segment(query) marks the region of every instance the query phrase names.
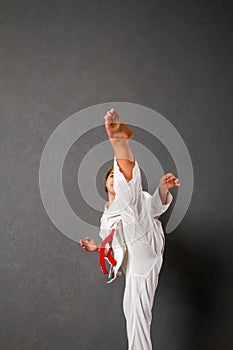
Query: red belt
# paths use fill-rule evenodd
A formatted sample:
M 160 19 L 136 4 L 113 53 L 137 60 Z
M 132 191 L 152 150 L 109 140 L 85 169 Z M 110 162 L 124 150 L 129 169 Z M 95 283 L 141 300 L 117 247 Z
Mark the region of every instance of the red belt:
M 102 242 L 100 248 L 100 253 L 99 258 L 101 267 L 104 274 L 108 274 L 108 271 L 105 264 L 105 257 L 104 255 L 105 251 L 105 247 L 108 242 L 109 244 L 112 242 L 114 233 L 115 233 L 115 229 L 113 228 L 110 233 Z M 110 263 L 114 266 L 116 266 L 117 262 L 114 258 L 112 254 L 112 250 L 113 251 L 111 246 L 110 244 L 110 248 L 108 252 L 107 257 Z

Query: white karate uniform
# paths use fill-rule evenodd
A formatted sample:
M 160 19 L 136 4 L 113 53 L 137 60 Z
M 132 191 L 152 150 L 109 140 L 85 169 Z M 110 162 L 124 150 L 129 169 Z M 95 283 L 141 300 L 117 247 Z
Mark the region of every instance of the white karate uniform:
M 152 318 L 152 310 L 155 291 L 158 283 L 158 278 L 162 263 L 162 257 L 164 249 L 164 235 L 160 220 L 155 219 L 166 211 L 172 200 L 172 196 L 169 192 L 168 199 L 168 204 L 162 205 L 158 187 L 152 197 L 148 192 L 142 191 L 140 170 L 136 160 L 133 172 L 133 178 L 128 182 L 120 171 L 116 159 L 114 159 L 114 190 L 116 194 L 115 198 L 108 209 L 106 205 L 101 220 L 100 235 L 103 240 L 109 233 L 112 227 L 116 229 L 113 238 L 112 246 L 117 265 L 111 268 L 109 277 L 111 277 L 109 284 L 117 277 L 120 266 L 125 273 L 125 289 L 123 303 L 123 307 L 126 323 L 128 342 L 128 350 L 152 350 L 152 346 L 150 334 L 150 326 Z

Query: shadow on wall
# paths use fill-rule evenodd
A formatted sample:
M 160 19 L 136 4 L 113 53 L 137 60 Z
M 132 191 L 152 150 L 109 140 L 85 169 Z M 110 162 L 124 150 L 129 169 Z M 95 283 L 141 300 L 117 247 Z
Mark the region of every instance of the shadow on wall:
M 231 267 L 224 260 L 224 254 L 219 250 L 219 254 L 215 254 L 211 249 L 211 242 L 206 250 L 203 249 L 202 243 L 188 242 L 185 237 L 185 233 L 180 231 L 175 234 L 171 234 L 166 237 L 166 248 L 164 260 L 164 266 L 161 272 L 159 286 L 155 300 L 154 311 L 154 321 L 152 325 L 152 337 L 155 348 L 174 350 L 198 349 L 209 350 L 231 350 L 233 342 L 231 328 L 232 324 L 231 320 L 232 316 L 230 311 L 232 303 L 232 297 L 230 294 L 230 285 Z M 208 246 L 206 243 L 208 228 L 202 228 L 203 232 L 203 242 Z M 211 232 L 211 237 L 217 237 L 216 233 Z M 218 231 L 218 235 L 224 234 Z

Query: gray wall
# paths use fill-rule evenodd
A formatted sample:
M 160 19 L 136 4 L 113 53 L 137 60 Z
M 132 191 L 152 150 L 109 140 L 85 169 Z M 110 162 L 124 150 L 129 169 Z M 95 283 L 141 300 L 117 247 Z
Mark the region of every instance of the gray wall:
M 147 106 L 159 112 L 174 124 L 188 147 L 193 163 L 195 179 L 192 202 L 184 219 L 172 234 L 167 235 L 165 258 L 153 311 L 152 338 L 156 349 L 165 350 L 208 349 L 215 350 L 232 350 L 232 284 L 229 279 L 232 274 L 232 125 L 232 83 L 230 79 L 232 63 L 232 22 L 230 17 L 232 6 L 231 1 L 131 1 L 127 0 L 75 1 L 18 1 L 0 0 L 1 74 L 0 82 L 1 134 L 1 225 L 0 250 L 0 348 L 22 350 L 127 349 L 125 323 L 122 309 L 123 277 L 108 286 L 100 271 L 97 255 L 88 255 L 80 249 L 77 243 L 64 236 L 52 223 L 44 210 L 39 191 L 38 174 L 41 155 L 47 140 L 55 128 L 70 115 L 86 107 L 110 101 L 126 101 Z M 73 174 L 79 164 L 75 163 L 78 152 L 77 146 L 68 158 L 64 172 L 64 178 L 71 202 L 79 209 Z M 165 225 L 169 216 L 168 212 L 162 219 Z M 91 147 L 86 138 L 82 146 Z

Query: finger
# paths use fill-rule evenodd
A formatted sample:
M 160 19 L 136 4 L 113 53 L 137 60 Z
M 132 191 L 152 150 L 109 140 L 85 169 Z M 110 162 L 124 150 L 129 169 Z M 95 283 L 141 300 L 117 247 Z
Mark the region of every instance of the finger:
M 107 113 L 111 118 L 113 116 L 114 112 L 114 110 L 112 109 L 108 111 Z
M 112 122 L 112 114 L 108 111 L 105 116 L 104 119 L 105 117 L 105 123 L 107 124 L 111 124 Z
M 180 185 L 179 180 L 175 179 L 173 182 L 173 184 L 177 186 L 178 185 Z
M 174 174 L 172 173 L 166 173 L 165 176 L 166 177 L 174 176 Z
M 172 175 L 173 177 L 173 174 L 169 174 L 165 176 L 165 179 L 167 179 L 171 177 Z
M 166 181 L 170 181 L 175 179 L 175 178 L 174 174 L 173 176 L 166 177 Z
M 167 177 L 165 180 L 167 183 L 175 180 L 175 176 L 169 176 L 171 177 Z
M 108 114 L 106 119 L 105 120 L 106 124 L 111 126 L 113 124 L 113 120 L 112 117 L 113 119 L 112 115 L 110 115 Z

